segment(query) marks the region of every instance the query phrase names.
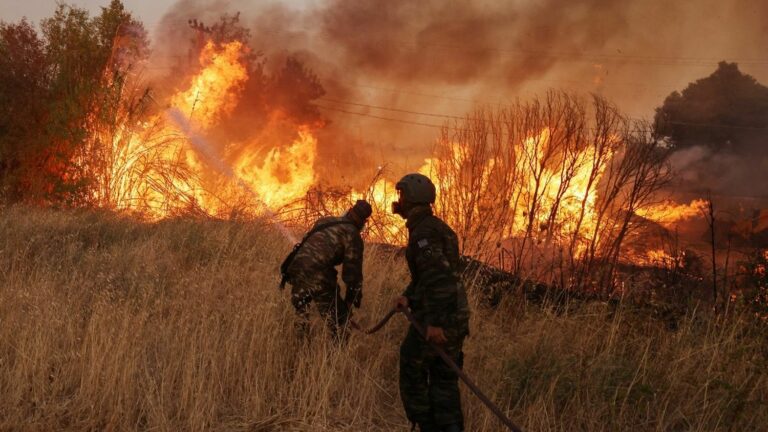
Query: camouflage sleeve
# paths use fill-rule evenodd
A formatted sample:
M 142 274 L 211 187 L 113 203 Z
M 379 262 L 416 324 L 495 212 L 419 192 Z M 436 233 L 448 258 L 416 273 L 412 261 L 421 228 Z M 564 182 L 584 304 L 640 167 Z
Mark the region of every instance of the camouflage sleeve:
M 458 286 L 452 260 L 458 260 L 458 244 L 455 238 L 445 233 L 435 230 L 427 236 L 416 239 L 417 252 L 416 261 L 420 275 L 419 282 L 423 287 L 424 291 L 423 304 L 425 315 L 425 324 L 434 327 L 446 327 L 450 322 L 450 318 L 456 310 L 456 303 Z
M 458 278 L 458 273 L 460 257 L 459 252 L 459 244 L 458 237 L 452 230 L 448 229 L 443 233 L 444 247 L 447 260 L 451 268 L 452 273 Z
M 347 288 L 347 294 L 352 296 L 348 298 L 354 298 L 356 294 L 361 291 L 363 280 L 363 273 L 362 269 L 363 261 L 364 244 L 359 232 L 355 230 L 349 234 L 348 239 L 345 245 L 343 260 L 342 278 Z

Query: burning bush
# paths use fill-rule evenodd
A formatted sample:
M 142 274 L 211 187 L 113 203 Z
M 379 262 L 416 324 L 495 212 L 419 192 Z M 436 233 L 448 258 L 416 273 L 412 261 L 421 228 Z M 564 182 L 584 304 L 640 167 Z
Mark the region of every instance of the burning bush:
M 588 104 L 573 95 L 551 92 L 544 98 L 496 110 L 480 109 L 468 116 L 467 120 L 447 125 L 443 130 L 435 150 L 435 157 L 425 168 L 437 181 L 439 190 L 437 207 L 463 239 L 463 253 L 497 262 L 518 274 L 525 273 L 536 279 L 569 287 L 583 287 L 596 283 L 605 288 L 610 287 L 624 239 L 641 221 L 634 214 L 649 204 L 670 175 L 665 161 L 668 149 L 649 133 L 647 125 L 629 121 L 603 99 L 596 97 Z

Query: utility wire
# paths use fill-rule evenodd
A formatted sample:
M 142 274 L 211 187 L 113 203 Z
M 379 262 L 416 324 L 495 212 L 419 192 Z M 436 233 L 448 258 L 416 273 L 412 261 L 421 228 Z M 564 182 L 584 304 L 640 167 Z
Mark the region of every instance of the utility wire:
M 362 112 L 348 110 L 336 107 L 331 107 L 323 105 L 313 104 L 313 106 L 323 109 L 353 115 L 381 120 L 396 122 L 405 124 L 421 126 L 439 129 L 447 128 L 451 131 L 466 132 L 472 132 L 475 130 L 470 128 L 465 128 L 443 124 L 441 125 L 401 119 L 380 116 Z M 495 132 L 493 129 L 486 129 L 485 132 L 489 135 L 503 137 L 509 134 Z M 588 127 L 585 130 L 594 131 L 599 131 L 600 129 Z M 466 120 L 466 117 L 454 117 L 457 119 L 462 120 Z M 439 116 L 441 115 L 435 114 L 433 116 Z
M 554 83 L 551 87 L 582 91 L 589 89 L 596 91 L 619 87 L 633 88 L 640 89 L 637 87 L 655 88 L 649 85 L 637 86 L 630 83 L 606 80 L 602 83 L 597 85 L 593 82 L 588 80 L 576 81 L 578 80 L 556 80 L 532 78 L 527 78 L 522 82 L 527 83 Z M 341 82 L 345 86 L 379 91 L 433 98 L 457 101 L 505 105 L 507 102 L 500 100 L 493 101 L 489 100 L 482 100 L 458 97 L 441 94 L 428 93 L 394 88 L 389 88 L 363 84 L 349 83 Z M 658 89 L 667 88 L 671 91 L 662 90 L 658 92 L 648 93 L 655 96 L 665 97 L 679 86 L 669 84 L 669 87 L 665 84 Z M 522 92 L 522 94 L 532 93 L 534 92 Z M 566 86 L 555 84 L 568 84 Z M 490 76 L 483 76 L 484 79 Z
M 339 112 L 347 114 L 360 116 L 389 121 L 397 122 L 407 124 L 428 127 L 440 129 L 443 128 L 443 125 L 432 124 L 405 120 L 388 117 L 384 117 L 370 114 L 346 110 L 344 109 L 315 104 L 313 105 L 319 108 Z
M 377 109 L 402 113 L 409 114 L 441 118 L 461 120 L 466 120 L 467 116 L 458 116 L 445 114 L 429 113 L 413 111 L 389 107 L 377 106 L 353 102 L 324 98 L 319 99 L 319 101 L 340 104 L 356 106 L 374 109 Z
M 349 105 L 367 108 L 401 113 L 439 118 L 443 118 L 451 120 L 467 120 L 468 116 L 460 116 L 445 114 L 407 110 L 391 107 L 372 105 L 354 102 L 325 98 L 319 99 L 319 101 L 345 105 Z M 768 127 L 743 126 L 708 123 L 690 122 L 668 121 L 668 124 L 717 128 L 739 129 L 752 130 L 763 130 L 768 131 Z M 371 117 L 389 120 L 408 122 L 404 120 L 386 118 L 375 116 Z M 354 114 L 368 116 L 368 113 L 348 112 Z M 317 105 L 319 107 L 329 109 L 334 109 L 329 107 Z M 643 120 L 636 118 L 630 118 L 633 120 Z M 424 126 L 427 124 L 417 123 Z M 342 111 L 339 108 L 334 110 Z

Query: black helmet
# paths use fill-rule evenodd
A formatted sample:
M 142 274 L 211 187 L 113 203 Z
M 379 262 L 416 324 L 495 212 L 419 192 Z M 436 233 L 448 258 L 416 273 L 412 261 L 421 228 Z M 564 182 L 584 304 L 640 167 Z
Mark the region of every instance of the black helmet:
M 401 198 L 412 204 L 433 204 L 436 199 L 436 189 L 434 184 L 427 176 L 417 173 L 413 173 L 404 176 L 396 185 L 396 189 L 400 192 Z

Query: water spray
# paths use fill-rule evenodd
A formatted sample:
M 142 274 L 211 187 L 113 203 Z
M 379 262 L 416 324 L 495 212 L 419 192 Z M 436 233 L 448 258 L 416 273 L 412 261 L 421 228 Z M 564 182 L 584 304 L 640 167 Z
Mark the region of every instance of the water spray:
M 249 184 L 240 178 L 230 166 L 224 162 L 215 149 L 204 136 L 194 130 L 192 123 L 179 109 L 174 107 L 167 110 L 167 115 L 171 120 L 188 139 L 190 143 L 205 159 L 210 166 L 231 180 L 239 187 L 248 193 L 259 204 L 265 209 L 265 213 L 269 218 L 273 220 L 275 225 L 279 230 L 291 244 L 295 244 L 298 240 L 284 224 L 280 222 L 276 215 L 266 204 L 259 194 L 251 188 Z

